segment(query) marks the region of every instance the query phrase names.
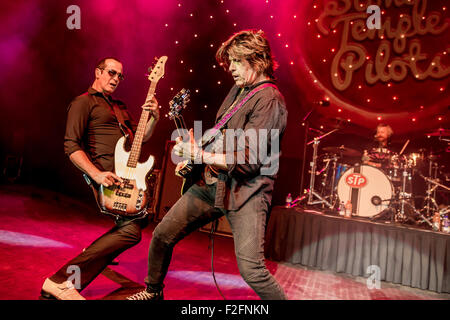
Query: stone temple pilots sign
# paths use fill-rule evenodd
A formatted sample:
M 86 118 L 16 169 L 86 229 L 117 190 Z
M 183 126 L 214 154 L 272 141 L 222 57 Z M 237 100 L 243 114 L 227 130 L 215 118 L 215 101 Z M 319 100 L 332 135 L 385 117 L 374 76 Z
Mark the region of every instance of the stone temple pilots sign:
M 343 1 L 330 1 L 325 4 L 323 10 L 318 18 L 317 27 L 324 36 L 329 35 L 331 31 L 339 27 L 341 31 L 340 45 L 336 52 L 331 64 L 331 81 L 334 87 L 341 91 L 347 89 L 352 82 L 354 72 L 363 68 L 365 75 L 365 80 L 369 85 L 377 82 L 402 81 L 409 75 L 418 80 L 424 80 L 428 78 L 441 79 L 450 74 L 450 66 L 445 66 L 441 61 L 442 52 L 437 53 L 430 59 L 427 54 L 422 48 L 421 38 L 432 35 L 438 35 L 444 33 L 449 27 L 449 22 L 444 20 L 439 12 L 427 12 L 427 0 L 398 0 L 372 1 L 372 3 L 382 5 L 380 29 L 369 29 L 366 25 L 367 15 L 366 11 L 367 3 L 362 6 L 362 1 L 341 0 Z M 371 58 L 365 46 L 361 42 L 375 39 L 379 40 L 375 56 Z M 401 13 L 395 23 L 389 13 L 394 6 L 398 8 L 405 7 L 410 13 Z M 418 65 L 423 61 L 427 61 L 427 65 L 423 67 Z M 330 23 L 325 23 L 326 18 L 331 18 Z

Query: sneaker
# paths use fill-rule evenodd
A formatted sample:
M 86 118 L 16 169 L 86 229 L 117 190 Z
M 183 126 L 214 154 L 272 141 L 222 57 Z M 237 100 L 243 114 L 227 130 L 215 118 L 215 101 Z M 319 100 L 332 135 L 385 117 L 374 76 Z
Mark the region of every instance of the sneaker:
M 158 292 L 149 292 L 146 290 L 144 290 L 137 293 L 126 298 L 128 300 L 164 300 L 163 290 L 162 292 L 162 290 Z
M 75 288 L 71 281 L 66 281 L 60 284 L 54 282 L 47 278 L 44 282 L 41 291 L 41 295 L 40 299 L 44 299 L 44 300 L 48 299 L 67 300 L 86 300 Z

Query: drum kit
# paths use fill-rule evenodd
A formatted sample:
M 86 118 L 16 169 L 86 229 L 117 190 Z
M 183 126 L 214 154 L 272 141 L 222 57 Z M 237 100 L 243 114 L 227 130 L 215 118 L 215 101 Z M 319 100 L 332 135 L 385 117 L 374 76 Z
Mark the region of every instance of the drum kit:
M 409 223 L 426 226 L 436 230 L 432 222 L 436 213 L 444 217 L 450 210 L 448 203 L 439 205 L 436 196 L 437 189 L 450 191 L 450 188 L 445 185 L 450 180 L 448 175 L 439 161 L 442 155 L 437 153 L 431 153 L 424 149 L 408 154 L 403 153 L 410 140 L 406 142 L 401 151 L 397 153 L 385 148 L 375 148 L 368 150 L 359 151 L 345 146 L 327 147 L 322 148 L 322 154 L 318 155 L 318 148 L 321 140 L 336 131 L 335 129 L 306 143 L 313 146 L 313 156 L 310 165 L 310 179 L 309 188 L 304 190 L 304 194 L 291 202 L 289 206 L 299 205 L 303 202 L 311 206 L 320 206 L 328 209 L 335 213 L 342 213 L 349 203 L 352 216 L 368 218 L 373 221 L 383 220 L 389 222 Z M 450 136 L 450 132 L 444 131 L 427 133 L 428 137 L 439 134 L 440 140 L 443 136 Z M 415 191 L 414 184 L 422 186 L 426 184 L 427 190 L 419 194 Z M 443 139 L 450 144 L 450 139 Z

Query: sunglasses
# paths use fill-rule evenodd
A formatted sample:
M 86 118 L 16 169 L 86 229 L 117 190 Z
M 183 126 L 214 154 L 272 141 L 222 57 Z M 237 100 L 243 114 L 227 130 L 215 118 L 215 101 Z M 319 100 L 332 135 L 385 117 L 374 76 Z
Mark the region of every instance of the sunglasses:
M 116 72 L 118 71 L 113 70 L 109 69 L 111 70 L 107 70 L 108 74 L 113 78 L 117 75 L 118 75 L 118 79 L 121 81 L 125 80 L 124 79 L 124 75 L 121 73 Z M 100 68 L 98 69 L 103 70 L 104 70 L 106 69 Z

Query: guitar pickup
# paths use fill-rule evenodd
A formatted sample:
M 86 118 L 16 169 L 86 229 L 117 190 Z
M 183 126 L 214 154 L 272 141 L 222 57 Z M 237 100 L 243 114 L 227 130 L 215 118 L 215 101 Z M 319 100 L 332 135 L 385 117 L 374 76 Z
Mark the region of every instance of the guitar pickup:
M 122 192 L 118 190 L 116 192 L 117 197 L 118 196 L 127 198 L 131 198 L 131 194 L 125 193 L 126 192 Z
M 132 189 L 135 187 L 131 184 L 124 184 L 124 188 L 127 189 Z
M 114 209 L 122 211 L 126 211 L 127 207 L 127 204 L 122 203 L 118 202 L 114 202 L 113 206 L 113 210 Z

